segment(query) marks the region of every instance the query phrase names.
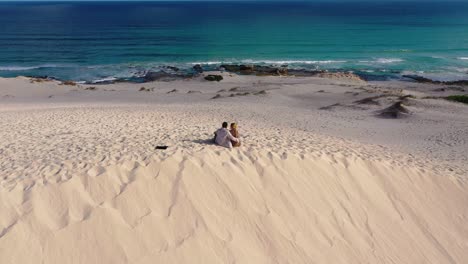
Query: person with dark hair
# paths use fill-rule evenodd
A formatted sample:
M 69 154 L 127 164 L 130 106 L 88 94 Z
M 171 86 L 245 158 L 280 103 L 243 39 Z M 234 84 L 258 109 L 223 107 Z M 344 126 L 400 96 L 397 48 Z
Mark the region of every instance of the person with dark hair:
M 236 143 L 240 143 L 239 139 L 233 136 L 227 128 L 228 127 L 228 123 L 227 122 L 223 122 L 222 124 L 222 128 L 218 129 L 215 133 L 215 142 L 216 144 L 224 147 L 231 148 L 233 147 L 232 142 Z

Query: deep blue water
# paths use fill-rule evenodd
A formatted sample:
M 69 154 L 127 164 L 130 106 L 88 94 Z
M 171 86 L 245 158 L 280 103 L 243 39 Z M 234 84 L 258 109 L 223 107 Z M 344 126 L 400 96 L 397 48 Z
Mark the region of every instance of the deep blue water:
M 427 3 L 415 2 L 393 3 L 362 3 L 206 2 L 44 2 L 10 3 L 0 2 L 0 76 L 37 75 L 53 76 L 61 79 L 92 80 L 116 77 L 128 78 L 148 70 L 159 70 L 161 65 L 170 65 L 189 70 L 196 62 L 213 69 L 222 63 L 246 63 L 287 64 L 291 67 L 319 69 L 352 70 L 376 76 L 397 77 L 403 74 L 418 74 L 437 79 L 468 79 L 468 3 Z

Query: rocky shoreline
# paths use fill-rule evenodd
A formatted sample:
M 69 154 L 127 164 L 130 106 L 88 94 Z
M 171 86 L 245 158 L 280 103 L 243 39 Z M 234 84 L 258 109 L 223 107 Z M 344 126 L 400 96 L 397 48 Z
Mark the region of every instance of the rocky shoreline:
M 419 83 L 434 84 L 453 85 L 455 85 L 468 86 L 468 80 L 447 81 L 440 81 L 434 80 L 417 75 L 404 75 L 401 77 L 406 78 L 412 80 Z
M 242 75 L 267 76 L 278 76 L 301 77 L 311 77 L 344 79 L 348 79 L 356 81 L 365 82 L 365 78 L 359 75 L 349 71 L 336 71 L 318 70 L 296 69 L 288 68 L 288 65 L 274 66 L 236 64 L 222 64 L 215 71 L 226 72 Z M 211 71 L 214 69 L 205 69 L 202 65 L 198 64 L 193 66 L 190 71 L 186 71 L 179 69 L 176 67 L 165 67 L 160 71 L 150 71 L 142 73 L 139 77 L 128 79 L 123 79 L 112 81 L 115 82 L 138 82 L 169 81 L 195 78 L 207 71 Z M 206 80 L 211 81 L 220 81 L 223 79 L 218 76 L 210 74 Z
M 222 64 L 218 67 L 208 67 L 198 64 L 188 69 L 182 69 L 172 66 L 164 66 L 156 71 L 152 70 L 139 72 L 133 76 L 128 78 L 112 78 L 104 80 L 81 82 L 85 84 L 94 84 L 99 85 L 117 83 L 144 83 L 158 81 L 170 81 L 197 78 L 207 72 L 218 71 L 241 75 L 266 76 L 310 77 L 326 78 L 333 79 L 344 79 L 361 82 L 365 82 L 369 80 L 365 75 L 357 72 L 337 70 L 318 70 L 291 68 L 286 65 L 282 65 L 278 66 L 272 65 L 244 64 Z M 468 86 L 468 80 L 444 81 L 433 80 L 419 75 L 401 75 L 402 79 L 408 81 L 430 84 L 451 85 Z M 63 80 L 50 76 L 26 76 L 38 80 L 53 80 L 67 82 L 73 82 L 70 80 Z M 211 74 L 207 81 L 220 81 L 223 79 Z

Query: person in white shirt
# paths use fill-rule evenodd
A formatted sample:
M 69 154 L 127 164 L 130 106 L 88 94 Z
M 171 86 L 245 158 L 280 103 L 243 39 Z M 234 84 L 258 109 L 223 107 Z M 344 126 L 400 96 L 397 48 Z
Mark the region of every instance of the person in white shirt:
M 228 127 L 228 123 L 227 122 L 223 122 L 222 127 L 215 132 L 215 143 L 218 145 L 229 148 L 232 148 L 232 142 L 240 142 L 240 140 L 232 135 L 227 128 Z

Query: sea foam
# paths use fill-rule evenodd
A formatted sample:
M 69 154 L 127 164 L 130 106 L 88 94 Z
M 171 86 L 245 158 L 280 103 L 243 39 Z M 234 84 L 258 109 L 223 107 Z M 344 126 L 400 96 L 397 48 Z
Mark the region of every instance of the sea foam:
M 231 64 L 239 63 L 248 64 L 270 64 L 274 65 L 291 64 L 326 64 L 341 63 L 345 63 L 348 61 L 342 60 L 261 60 L 243 59 L 245 60 L 231 61 L 216 61 L 194 62 L 189 64 L 194 65 L 198 65 L 196 64 L 205 65 L 210 65 Z
M 379 58 L 375 61 L 378 63 L 386 64 L 391 63 L 403 62 L 405 60 L 398 58 Z
M 29 67 L 13 66 L 0 66 L 0 71 L 22 71 L 36 69 L 41 68 L 39 67 Z
M 10 66 L 0 66 L 0 71 L 24 71 L 37 69 L 46 68 L 53 68 L 64 67 L 68 67 L 65 65 L 45 64 L 42 64 L 44 65 L 30 66 L 14 66 L 16 65 Z

